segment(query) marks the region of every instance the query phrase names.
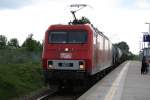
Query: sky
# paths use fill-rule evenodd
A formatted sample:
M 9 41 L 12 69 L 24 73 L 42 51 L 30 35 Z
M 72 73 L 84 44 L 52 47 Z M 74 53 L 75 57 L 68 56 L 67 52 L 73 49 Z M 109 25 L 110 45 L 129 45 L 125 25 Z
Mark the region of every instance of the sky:
M 33 34 L 33 38 L 40 41 L 44 40 L 44 36 L 45 32 L 49 26 L 49 25 L 56 24 L 66 24 L 71 20 L 73 19 L 72 14 L 71 16 L 69 5 L 72 4 L 86 4 L 89 6 L 85 8 L 76 13 L 77 18 L 82 18 L 80 17 L 85 16 L 90 19 L 90 20 L 94 25 L 96 27 L 101 31 L 108 37 L 109 37 L 113 44 L 114 43 L 124 41 L 128 44 L 131 52 L 137 55 L 142 47 L 141 41 L 142 43 L 142 32 L 149 32 L 149 25 L 144 23 L 148 22 L 150 23 L 150 0 L 0 0 L 0 35 L 5 35 L 8 39 L 8 40 L 12 38 L 16 38 L 19 40 L 20 46 L 28 36 L 28 35 L 32 33 Z

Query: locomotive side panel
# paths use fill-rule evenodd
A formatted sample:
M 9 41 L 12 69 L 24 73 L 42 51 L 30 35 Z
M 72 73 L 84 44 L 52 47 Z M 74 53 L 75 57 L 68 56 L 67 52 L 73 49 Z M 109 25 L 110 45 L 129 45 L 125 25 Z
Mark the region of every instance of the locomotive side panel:
M 95 32 L 94 34 L 95 34 L 93 37 L 94 40 L 92 40 L 96 42 L 93 42 L 94 47 L 93 52 L 94 52 L 93 55 L 93 64 L 92 75 L 93 75 L 111 66 L 112 66 L 112 58 L 113 60 L 112 55 L 112 45 L 110 41 L 102 34 L 99 34 Z

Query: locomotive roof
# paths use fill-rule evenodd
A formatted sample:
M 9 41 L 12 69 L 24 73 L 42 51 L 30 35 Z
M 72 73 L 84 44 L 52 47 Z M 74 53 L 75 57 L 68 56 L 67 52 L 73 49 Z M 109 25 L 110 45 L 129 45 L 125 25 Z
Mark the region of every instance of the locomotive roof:
M 71 25 L 67 25 L 59 24 L 55 24 L 57 25 L 52 25 L 47 29 L 53 29 L 51 30 L 60 29 L 89 29 L 90 28 L 90 24 L 83 24 Z
M 60 29 L 58 30 L 71 29 L 80 29 L 91 30 L 92 29 L 93 30 L 98 34 L 108 39 L 109 41 L 109 38 L 103 34 L 104 33 L 100 31 L 91 24 L 81 24 L 69 25 L 59 24 L 55 24 L 57 25 L 53 25 L 49 26 L 48 30 L 56 30 Z

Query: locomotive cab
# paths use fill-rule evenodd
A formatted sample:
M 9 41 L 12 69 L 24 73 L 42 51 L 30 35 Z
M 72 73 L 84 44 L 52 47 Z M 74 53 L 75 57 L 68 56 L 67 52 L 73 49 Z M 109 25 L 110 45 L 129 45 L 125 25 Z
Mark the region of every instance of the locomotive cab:
M 92 44 L 92 30 L 90 30 L 90 26 L 88 24 L 86 25 L 56 25 L 50 26 L 46 32 L 45 37 L 44 45 L 43 48 L 43 52 L 42 56 L 44 73 L 46 81 L 50 82 L 52 84 L 56 84 L 60 82 L 60 81 L 69 80 L 78 80 L 83 79 L 90 74 L 90 70 L 92 62 Z

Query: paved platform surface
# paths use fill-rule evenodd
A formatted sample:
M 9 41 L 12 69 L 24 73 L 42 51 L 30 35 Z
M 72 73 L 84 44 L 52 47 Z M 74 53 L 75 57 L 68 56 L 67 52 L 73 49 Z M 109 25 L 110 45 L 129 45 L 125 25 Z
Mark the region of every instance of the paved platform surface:
M 150 76 L 149 72 L 147 75 L 141 75 L 140 71 L 141 67 L 141 62 L 135 61 L 129 61 L 125 62 L 119 66 L 96 84 L 80 97 L 79 96 L 78 100 L 150 100 Z

